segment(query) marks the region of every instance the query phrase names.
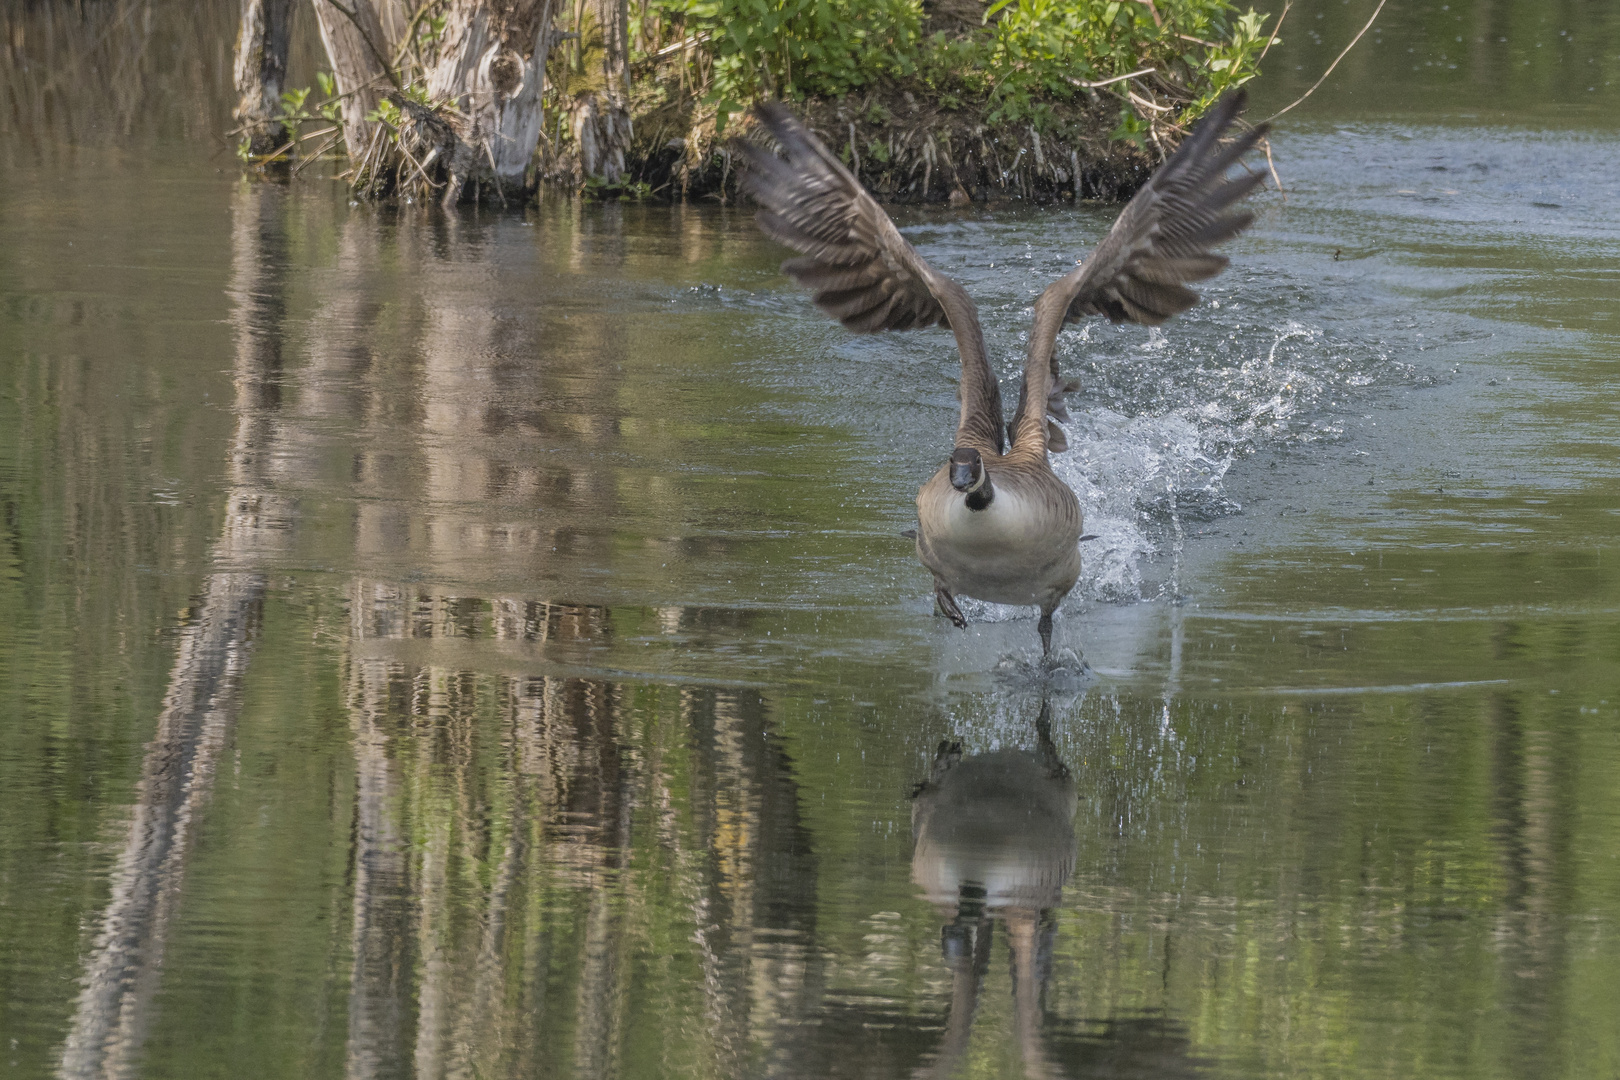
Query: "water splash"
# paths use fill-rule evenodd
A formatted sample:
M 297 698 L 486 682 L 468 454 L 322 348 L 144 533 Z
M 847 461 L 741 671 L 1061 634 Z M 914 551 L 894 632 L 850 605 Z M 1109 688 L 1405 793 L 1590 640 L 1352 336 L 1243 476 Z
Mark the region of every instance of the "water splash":
M 1082 372 L 1083 389 L 1070 407 L 1076 418 L 1066 427 L 1071 451 L 1053 457 L 1053 469 L 1080 497 L 1087 532 L 1098 537 L 1084 545 L 1082 575 L 1075 598 L 1127 603 L 1176 592 L 1175 583 L 1149 583 L 1143 570 L 1149 560 L 1169 553 L 1186 522 L 1207 522 L 1242 510 L 1224 491 L 1223 480 L 1237 459 L 1269 447 L 1298 446 L 1342 436 L 1336 412 L 1365 386 L 1410 380 L 1411 368 L 1394 362 L 1377 343 L 1337 341 L 1318 327 L 1291 319 L 1277 325 L 1245 324 L 1243 313 L 1216 300 L 1192 314 L 1184 331 L 1139 333 L 1090 323 L 1063 343 L 1063 369 Z M 1026 616 L 1028 610 L 972 601 L 962 605 L 975 620 L 994 621 Z

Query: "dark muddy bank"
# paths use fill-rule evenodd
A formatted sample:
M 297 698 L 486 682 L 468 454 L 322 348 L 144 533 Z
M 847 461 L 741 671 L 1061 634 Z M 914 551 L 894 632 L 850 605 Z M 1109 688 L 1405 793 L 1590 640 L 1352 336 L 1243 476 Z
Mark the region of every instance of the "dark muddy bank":
M 1018 199 L 1038 204 L 1079 199 L 1114 201 L 1130 198 L 1173 145 L 1169 140 L 1142 147 L 1110 137 L 1118 121 L 1118 107 L 1106 98 L 1054 104 L 1051 120 L 1041 132 L 1029 123 L 991 123 L 985 107 L 970 103 L 948 109 L 903 86 L 892 85 L 842 97 L 794 103 L 792 107 L 878 198 L 895 203 L 935 203 Z M 714 111 L 653 86 L 640 96 L 633 109 L 634 137 L 627 161 L 629 183 L 621 188 L 590 188 L 609 197 L 626 194 L 663 200 L 710 199 L 727 202 L 740 197 L 730 139 L 757 137 L 750 117 L 734 115 L 724 131 L 717 133 Z M 546 163 L 543 177 L 552 184 L 576 185 L 577 168 L 566 148 Z

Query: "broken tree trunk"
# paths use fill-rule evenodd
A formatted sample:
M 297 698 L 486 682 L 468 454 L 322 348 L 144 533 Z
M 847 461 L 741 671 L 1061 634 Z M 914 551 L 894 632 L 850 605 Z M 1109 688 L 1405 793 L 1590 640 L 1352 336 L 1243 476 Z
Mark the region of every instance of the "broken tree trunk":
M 626 156 L 631 144 L 632 128 L 627 106 L 629 97 L 628 30 L 628 0 L 586 0 L 585 8 L 601 37 L 603 89 L 587 91 L 574 100 L 571 112 L 571 125 L 578 151 L 579 181 L 595 180 L 612 185 L 623 182 L 626 175 Z
M 543 129 L 542 96 L 547 54 L 556 37 L 551 26 L 557 0 L 446 0 L 434 9 L 444 20 L 432 34 L 421 17 L 428 9 L 397 0 L 314 0 L 315 12 L 341 100 L 343 134 L 355 192 L 369 196 L 396 193 L 425 196 L 437 192 L 447 206 L 492 181 L 499 197 L 524 188 L 525 174 Z M 384 100 L 393 107 L 385 124 L 373 119 Z
M 542 131 L 541 95 L 545 84 L 545 62 L 552 42 L 553 0 L 506 3 L 498 10 L 487 0 L 453 0 L 427 76 L 428 97 L 433 104 L 446 103 L 460 114 L 456 144 L 447 160 L 448 184 L 443 198 L 447 205 L 456 201 L 468 180 L 490 176 L 499 191 L 524 189 L 526 172 Z
M 281 113 L 281 95 L 284 89 L 290 38 L 291 0 L 241 0 L 242 17 L 234 64 L 235 85 L 239 99 L 233 117 L 239 122 L 248 151 L 255 155 L 270 154 L 280 145 L 283 132 L 277 120 Z

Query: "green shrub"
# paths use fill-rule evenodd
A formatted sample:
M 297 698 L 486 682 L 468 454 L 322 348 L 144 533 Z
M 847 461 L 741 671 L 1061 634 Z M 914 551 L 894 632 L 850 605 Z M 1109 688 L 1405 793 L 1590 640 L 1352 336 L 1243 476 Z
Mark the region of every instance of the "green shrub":
M 1054 101 L 1068 101 L 1094 83 L 1149 68 L 1157 73 L 1158 101 L 1149 103 L 1126 82 L 1109 88 L 1123 103 L 1116 138 L 1142 142 L 1155 119 L 1191 120 L 1225 90 L 1250 80 L 1269 37 L 1261 29 L 1267 17 L 1252 11 L 1240 16 L 1228 0 L 997 0 L 987 8 L 984 29 L 964 35 L 921 37 L 921 0 L 652 0 L 646 11 L 660 25 L 700 37 L 712 67 L 706 89 L 723 129 L 727 116 L 761 97 L 839 96 L 881 78 L 916 77 L 946 109 L 974 100 L 988 102 L 990 122 L 1026 121 L 1042 127 Z
M 919 66 L 944 90 L 954 79 L 968 91 L 977 90 L 990 98 L 990 120 L 1043 120 L 1050 100 L 1068 100 L 1091 84 L 1151 67 L 1192 100 L 1183 117 L 1192 118 L 1224 91 L 1256 75 L 1255 61 L 1268 38 L 1260 29 L 1266 17 L 1253 11 L 1238 17 L 1228 0 L 1159 0 L 1151 6 L 1138 0 L 999 0 L 987 9 L 988 34 L 980 38 L 949 41 L 938 35 L 928 43 L 936 55 L 925 58 Z M 1115 88 L 1127 101 L 1116 137 L 1136 139 L 1146 126 L 1123 86 Z
M 689 32 L 706 34 L 713 61 L 711 97 L 724 117 L 763 96 L 789 97 L 842 95 L 879 77 L 910 74 L 916 63 L 921 15 L 920 0 L 663 0 L 662 9 L 681 18 Z

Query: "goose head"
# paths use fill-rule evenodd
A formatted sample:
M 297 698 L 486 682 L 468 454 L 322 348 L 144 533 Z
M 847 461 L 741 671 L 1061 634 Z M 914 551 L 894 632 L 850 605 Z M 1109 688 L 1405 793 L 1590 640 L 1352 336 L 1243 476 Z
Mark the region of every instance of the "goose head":
M 994 490 L 979 450 L 969 447 L 957 447 L 949 459 L 950 480 L 953 487 L 967 496 L 967 506 L 973 510 L 981 510 L 989 505 L 994 495 Z

